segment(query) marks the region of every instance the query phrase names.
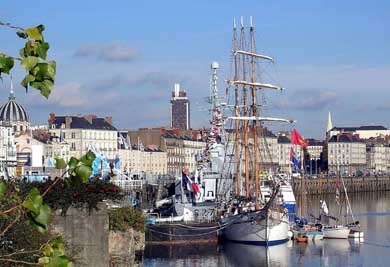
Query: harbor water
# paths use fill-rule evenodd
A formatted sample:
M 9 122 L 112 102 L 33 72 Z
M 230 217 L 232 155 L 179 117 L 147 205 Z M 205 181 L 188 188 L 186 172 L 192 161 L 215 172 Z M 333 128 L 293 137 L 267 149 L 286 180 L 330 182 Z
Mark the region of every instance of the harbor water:
M 160 246 L 146 247 L 143 260 L 143 267 L 214 267 L 274 266 L 278 267 L 297 266 L 390 266 L 390 192 L 351 193 L 349 196 L 355 219 L 359 221 L 362 229 L 365 233 L 364 239 L 333 240 L 329 239 L 306 243 L 298 243 L 293 241 L 280 245 L 267 248 L 263 247 L 229 243 L 204 245 Z M 320 200 L 326 200 L 331 215 L 339 215 L 339 210 L 333 193 L 328 195 L 308 196 L 302 202 L 302 213 L 318 216 Z M 344 217 L 346 213 L 342 210 Z

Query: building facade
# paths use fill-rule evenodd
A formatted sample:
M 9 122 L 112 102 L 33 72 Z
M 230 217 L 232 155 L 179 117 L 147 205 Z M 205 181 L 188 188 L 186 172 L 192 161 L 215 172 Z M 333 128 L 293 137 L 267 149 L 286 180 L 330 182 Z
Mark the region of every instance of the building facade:
M 343 175 L 356 175 L 365 172 L 367 167 L 366 150 L 366 144 L 360 139 L 358 135 L 354 135 L 347 133 L 343 133 L 332 136 L 328 141 L 328 172 L 335 174 L 339 171 Z
M 194 172 L 196 169 L 196 163 L 197 157 L 201 155 L 204 150 L 206 146 L 206 142 L 202 140 L 191 139 L 190 137 L 178 137 L 171 134 L 167 134 L 162 137 L 162 145 L 161 149 L 167 152 L 167 170 L 168 174 L 178 177 L 181 175 L 182 168 L 184 167 L 188 168 L 190 172 Z
M 15 176 L 15 172 L 17 164 L 16 149 L 15 139 L 13 129 L 13 127 L 6 127 L 0 126 L 0 176 L 6 177 L 7 175 L 11 176 Z
M 171 106 L 171 128 L 177 128 L 185 130 L 189 130 L 190 128 L 190 103 L 188 99 L 187 94 L 185 91 L 181 91 L 180 86 L 180 84 L 175 84 L 174 90 L 172 93 L 171 102 L 170 100 Z
M 370 144 L 372 145 L 367 145 L 367 168 L 369 173 L 372 174 L 385 174 L 390 173 L 390 147 L 389 145 L 381 144 Z
M 121 168 L 123 172 L 127 174 L 131 177 L 134 175 L 138 175 L 142 176 L 143 174 L 160 175 L 165 175 L 168 173 L 167 168 L 167 152 L 162 151 L 158 149 L 147 149 L 142 150 L 134 149 L 119 149 L 118 151 L 121 162 Z
M 118 131 L 112 124 L 112 117 L 99 118 L 95 115 L 77 116 L 57 116 L 53 113 L 51 113 L 48 122 L 50 135 L 58 137 L 66 142 L 70 145 L 70 155 L 78 158 L 87 153 L 90 147 L 93 146 L 99 150 L 102 155 L 106 155 L 108 159 L 113 161 L 118 150 Z

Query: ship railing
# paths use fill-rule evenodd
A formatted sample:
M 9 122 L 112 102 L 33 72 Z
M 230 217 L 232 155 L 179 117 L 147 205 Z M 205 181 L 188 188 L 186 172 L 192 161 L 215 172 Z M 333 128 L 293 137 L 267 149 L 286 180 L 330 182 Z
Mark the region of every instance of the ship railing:
M 112 184 L 113 183 L 121 188 L 125 191 L 132 191 L 138 189 L 142 189 L 142 188 L 144 184 L 144 180 L 112 180 Z

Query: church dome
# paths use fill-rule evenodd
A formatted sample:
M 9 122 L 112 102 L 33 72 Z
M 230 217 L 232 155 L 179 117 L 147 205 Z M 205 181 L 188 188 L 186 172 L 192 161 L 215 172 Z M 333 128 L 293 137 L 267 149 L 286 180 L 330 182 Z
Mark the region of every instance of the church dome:
M 26 111 L 23 106 L 15 101 L 15 98 L 12 93 L 11 93 L 9 97 L 9 101 L 4 104 L 0 107 L 0 121 L 4 123 L 7 122 L 27 122 L 29 121 L 29 117 L 27 112 Z
M 27 112 L 24 107 L 20 104 L 16 102 L 13 89 L 12 76 L 11 79 L 11 85 L 9 97 L 8 101 L 0 107 L 0 125 L 3 126 L 13 127 L 15 134 L 19 134 L 25 132 L 29 129 L 29 117 Z

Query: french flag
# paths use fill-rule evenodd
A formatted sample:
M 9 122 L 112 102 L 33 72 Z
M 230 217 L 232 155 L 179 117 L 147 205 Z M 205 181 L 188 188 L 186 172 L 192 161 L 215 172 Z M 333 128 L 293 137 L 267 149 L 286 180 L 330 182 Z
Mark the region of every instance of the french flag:
M 299 163 L 294 152 L 293 148 L 291 146 L 290 151 L 290 161 L 293 163 L 294 167 L 295 170 L 298 171 L 300 170 L 299 165 Z

